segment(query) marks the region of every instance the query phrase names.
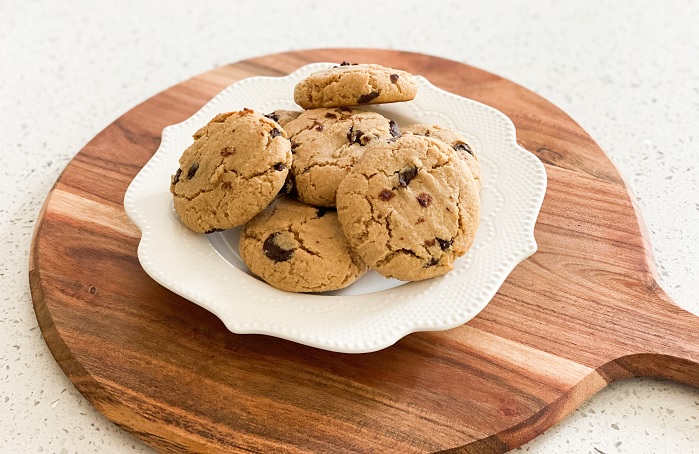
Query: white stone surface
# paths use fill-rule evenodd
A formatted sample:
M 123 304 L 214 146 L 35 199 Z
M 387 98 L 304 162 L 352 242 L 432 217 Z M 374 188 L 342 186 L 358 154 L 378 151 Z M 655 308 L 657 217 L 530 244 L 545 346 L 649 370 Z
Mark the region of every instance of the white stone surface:
M 117 2 L 0 1 L 0 298 L 0 452 L 90 453 L 151 452 L 149 448 L 98 414 L 63 375 L 43 341 L 32 308 L 27 275 L 28 255 L 34 224 L 44 199 L 63 168 L 85 143 L 127 110 L 165 88 L 220 65 L 263 54 L 314 47 L 379 47 L 423 52 L 462 61 L 503 76 L 537 92 L 567 112 L 591 134 L 619 168 L 638 198 L 650 235 L 663 285 L 679 305 L 699 315 L 699 61 L 699 2 L 687 1 L 443 1 L 377 2 L 265 1 L 183 1 L 125 0 Z M 699 389 L 651 379 L 633 379 L 611 385 L 542 436 L 515 451 L 543 453 L 699 453 Z

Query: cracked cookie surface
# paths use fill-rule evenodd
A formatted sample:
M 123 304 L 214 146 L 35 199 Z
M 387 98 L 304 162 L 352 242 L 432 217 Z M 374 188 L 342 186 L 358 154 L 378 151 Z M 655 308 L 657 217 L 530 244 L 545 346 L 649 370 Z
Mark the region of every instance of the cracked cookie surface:
M 314 73 L 296 85 L 294 91 L 294 101 L 304 109 L 328 107 L 355 106 L 384 103 L 407 101 L 414 99 L 417 91 L 417 85 L 414 78 L 410 73 L 373 64 L 350 64 L 343 62 L 343 64 L 326 70 Z
M 471 146 L 464 137 L 456 132 L 438 125 L 417 124 L 401 127 L 402 134 L 411 134 L 434 138 L 443 142 L 454 149 L 458 155 L 467 165 L 477 183 L 479 188 L 481 187 L 481 168 L 476 154 Z
M 208 232 L 228 229 L 245 223 L 269 205 L 284 185 L 291 163 L 290 143 L 283 129 L 275 122 L 246 108 L 242 111 L 219 114 L 194 134 L 194 143 L 185 150 L 179 161 L 179 167 L 171 179 L 170 190 L 173 196 L 176 213 L 184 224 L 195 232 Z
M 337 193 L 337 212 L 344 232 L 350 244 L 368 265 L 384 276 L 406 281 L 420 280 L 442 275 L 453 269 L 455 260 L 470 248 L 478 226 L 480 214 L 480 202 L 478 185 L 463 161 L 458 157 L 456 151 L 441 141 L 416 135 L 404 135 L 399 138 L 368 147 L 362 159 L 341 183 Z
M 367 266 L 350 247 L 342 231 L 336 212 L 322 208 L 318 208 L 281 196 L 269 207 L 244 226 L 240 239 L 240 253 L 243 260 L 253 273 L 271 285 L 282 290 L 294 292 L 320 292 L 341 289 L 353 283 L 367 271 Z
M 338 108 L 307 110 L 296 119 L 285 126 L 291 142 L 293 157 L 291 172 L 299 200 L 309 204 L 330 207 L 335 206 L 335 198 L 338 185 L 362 156 L 366 147 L 373 142 L 400 136 L 400 130 L 396 123 L 376 113 L 346 107 Z

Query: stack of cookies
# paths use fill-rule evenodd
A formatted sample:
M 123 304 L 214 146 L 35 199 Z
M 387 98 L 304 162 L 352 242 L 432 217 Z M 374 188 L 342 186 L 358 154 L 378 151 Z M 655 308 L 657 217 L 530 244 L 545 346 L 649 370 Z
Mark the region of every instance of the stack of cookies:
M 418 88 L 412 74 L 380 66 L 344 64 L 313 74 L 295 85 L 294 101 L 306 110 L 300 112 L 279 110 L 263 116 L 249 109 L 219 114 L 194 134 L 194 143 L 184 151 L 171 182 L 175 210 L 182 222 L 195 232 L 209 233 L 241 226 L 240 255 L 252 272 L 274 287 L 290 292 L 322 292 L 348 287 L 370 268 L 388 278 L 411 281 L 440 276 L 452 270 L 456 259 L 466 253 L 473 241 L 480 217 L 480 166 L 473 150 L 460 134 L 437 125 L 414 124 L 402 127 L 379 114 L 355 106 L 414 100 Z

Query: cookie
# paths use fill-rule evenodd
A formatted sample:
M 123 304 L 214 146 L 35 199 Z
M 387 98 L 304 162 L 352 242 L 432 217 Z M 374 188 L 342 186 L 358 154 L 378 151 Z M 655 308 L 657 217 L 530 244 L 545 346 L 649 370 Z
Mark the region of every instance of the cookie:
M 180 166 L 171 178 L 170 190 L 173 195 L 175 211 L 183 223 L 195 232 L 209 232 L 227 229 L 244 224 L 270 204 L 285 183 L 291 164 L 290 143 L 283 129 L 275 122 L 246 108 L 239 112 L 220 113 L 194 134 L 194 143 L 185 150 L 179 161 Z
M 301 113 L 300 111 L 296 111 L 284 110 L 279 109 L 265 115 L 264 116 L 276 122 L 283 128 L 291 121 L 297 118 Z
M 350 106 L 408 101 L 414 99 L 417 91 L 417 85 L 414 78 L 410 73 L 373 64 L 351 64 L 344 62 L 339 66 L 314 73 L 296 85 L 294 91 L 294 99 L 296 103 L 305 109 Z
M 453 269 L 455 260 L 471 247 L 479 222 L 480 204 L 478 187 L 469 170 L 451 147 L 435 139 L 414 135 L 405 135 L 399 138 L 382 143 L 376 143 L 367 148 L 362 159 L 341 183 L 337 193 L 337 212 L 344 232 L 350 244 L 368 265 L 386 277 L 407 281 L 420 280 L 442 275 Z
M 403 134 L 412 134 L 434 138 L 443 142 L 454 149 L 462 160 L 463 159 L 477 182 L 480 189 L 481 185 L 481 168 L 476 154 L 463 136 L 453 131 L 438 125 L 414 124 L 400 128 Z
M 280 197 L 269 207 L 244 226 L 239 243 L 241 257 L 252 272 L 274 287 L 291 292 L 320 292 L 341 289 L 353 283 L 367 271 L 367 267 L 359 257 L 350 247 L 342 232 L 336 213 L 331 210 L 313 207 L 285 197 Z
M 330 207 L 335 206 L 335 198 L 337 187 L 347 174 L 352 166 L 361 158 L 367 145 L 375 141 L 381 141 L 401 134 L 397 124 L 377 113 L 344 107 L 329 109 L 314 109 L 305 111 L 295 120 L 287 124 L 285 128 L 290 137 L 293 156 L 292 172 L 299 200 L 309 204 Z

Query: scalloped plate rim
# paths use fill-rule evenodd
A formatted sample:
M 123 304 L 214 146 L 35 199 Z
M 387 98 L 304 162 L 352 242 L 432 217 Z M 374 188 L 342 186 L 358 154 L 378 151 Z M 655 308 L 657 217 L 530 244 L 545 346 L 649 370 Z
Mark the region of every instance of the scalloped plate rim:
M 285 82 L 298 80 L 300 76 L 331 65 L 333 63 L 314 63 L 302 67 L 288 75 L 280 77 L 254 76 L 235 82 L 221 91 L 190 117 L 179 123 L 167 126 L 163 130 L 161 143 L 158 149 L 129 185 L 124 197 L 124 207 L 128 216 L 143 233 L 138 246 L 138 259 L 146 273 L 161 285 L 182 296 L 217 316 L 231 332 L 239 334 L 259 334 L 272 336 L 326 350 L 345 353 L 363 353 L 376 351 L 388 347 L 409 334 L 422 331 L 434 331 L 451 329 L 464 323 L 474 317 L 486 306 L 515 267 L 524 260 L 536 252 L 537 246 L 534 236 L 534 226 L 544 198 L 547 178 L 545 168 L 539 159 L 516 142 L 516 129 L 511 120 L 503 113 L 489 106 L 447 91 L 435 86 L 422 76 L 415 76 L 421 85 L 425 85 L 435 92 L 488 111 L 498 117 L 500 121 L 507 125 L 508 135 L 506 142 L 508 146 L 529 161 L 536 179 L 529 201 L 532 207 L 525 213 L 529 215 L 524 221 L 526 230 L 523 240 L 524 246 L 510 255 L 505 267 L 486 300 L 466 318 L 462 317 L 436 326 L 415 321 L 378 339 L 366 340 L 362 343 L 346 344 L 330 338 L 318 339 L 317 336 L 271 327 L 264 323 L 252 324 L 241 324 L 229 319 L 222 308 L 208 303 L 207 299 L 197 298 L 194 292 L 179 285 L 145 258 L 151 226 L 147 215 L 143 216 L 137 206 L 139 198 L 138 188 L 149 171 L 158 164 L 160 154 L 169 144 L 169 138 L 178 130 L 199 122 L 203 124 L 201 118 L 206 110 L 214 107 L 247 84 L 271 82 Z M 336 298 L 332 296 L 322 296 L 322 298 Z

